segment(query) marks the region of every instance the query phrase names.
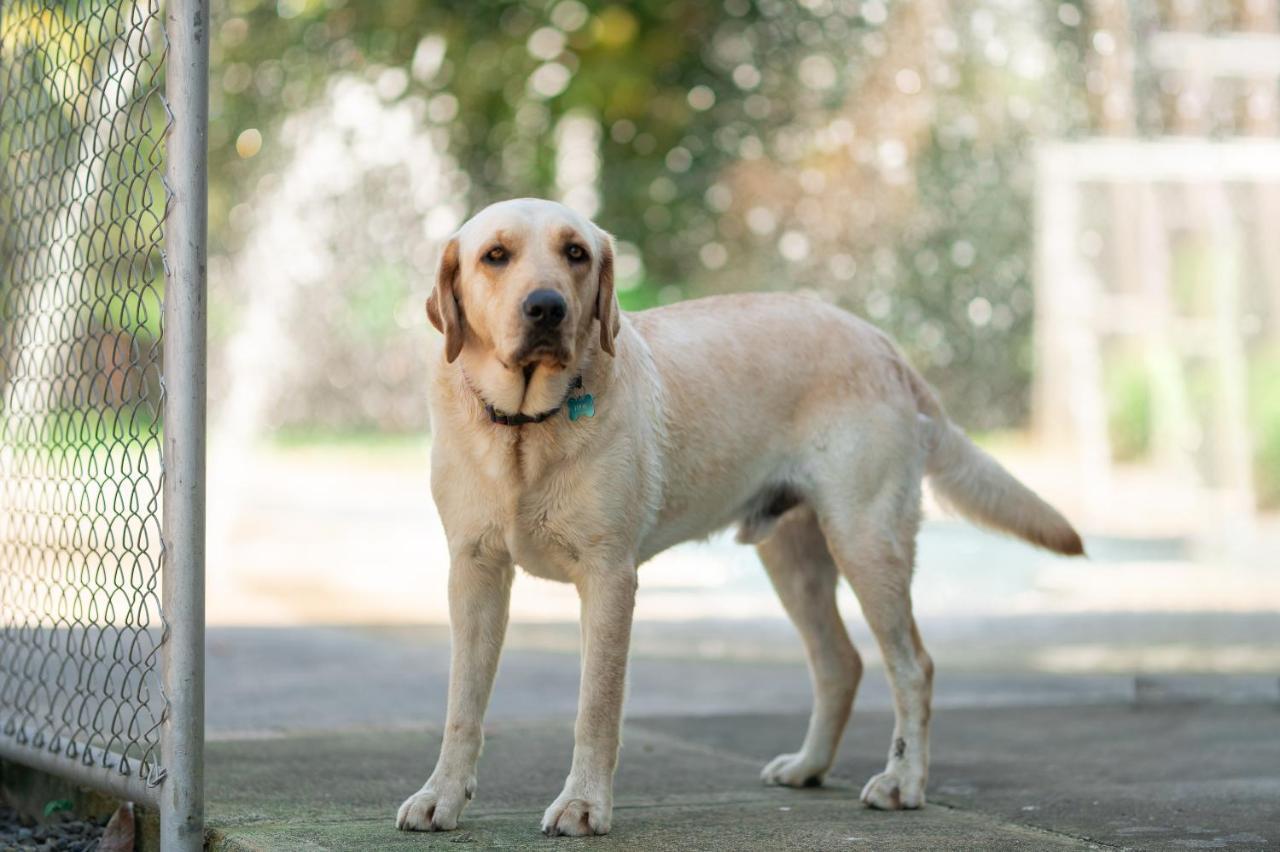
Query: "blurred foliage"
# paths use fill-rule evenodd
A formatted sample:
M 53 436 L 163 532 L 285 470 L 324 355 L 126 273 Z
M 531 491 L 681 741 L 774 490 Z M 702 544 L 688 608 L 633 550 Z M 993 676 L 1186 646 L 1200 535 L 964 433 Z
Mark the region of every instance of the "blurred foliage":
M 158 0 L 48 0 L 7 3 L 0 12 L 0 391 L 9 405 L 10 384 L 16 377 L 52 385 L 47 407 L 11 415 L 30 418 L 41 442 L 61 440 L 77 452 L 102 440 L 144 436 L 154 428 L 161 396 L 159 364 L 164 274 L 161 244 L 167 197 L 164 181 L 164 137 L 170 118 L 161 96 L 164 81 L 162 17 Z M 12 347 L 35 344 L 24 365 Z M 74 445 L 68 423 L 81 430 Z
M 707 138 L 715 128 L 713 117 L 690 108 L 687 91 L 697 83 L 726 87 L 700 59 L 700 46 L 723 12 L 711 4 L 681 0 L 657 0 L 619 5 L 558 3 L 380 0 L 376 3 L 230 0 L 215 4 L 211 143 L 212 223 L 215 231 L 261 169 L 238 154 L 235 142 L 245 128 L 259 128 L 269 147 L 282 119 L 318 99 L 331 76 L 342 71 L 376 76 L 390 68 L 407 72 L 394 97 L 426 96 L 430 120 L 448 126 L 452 153 L 469 180 L 467 205 L 474 210 L 492 201 L 515 196 L 554 194 L 554 123 L 566 113 L 585 110 L 615 131 L 605 139 L 602 195 L 608 200 L 600 224 L 634 242 L 646 207 L 648 183 L 665 171 L 664 156 L 686 136 Z M 695 205 L 724 155 L 708 145 L 684 176 L 684 195 Z M 552 97 L 529 95 L 532 75 L 551 64 L 565 69 L 567 83 Z M 645 257 L 665 281 L 682 278 L 688 267 L 658 244 Z M 529 46 L 537 36 L 551 40 L 552 48 Z M 549 56 L 556 42 L 562 46 L 549 61 L 533 54 Z M 671 223 L 674 229 L 684 217 L 677 213 Z
M 636 2 L 405 0 L 215 0 L 210 145 L 212 252 L 233 252 L 245 235 L 234 211 L 292 152 L 280 142 L 285 121 L 322 99 L 335 75 L 354 74 L 372 82 L 386 102 L 414 101 L 426 122 L 441 127 L 461 174 L 465 210 L 519 195 L 556 196 L 556 126 L 567 115 L 585 115 L 600 123 L 599 220 L 637 258 L 621 296 L 625 308 L 638 309 L 719 290 L 810 288 L 886 327 L 943 392 L 957 418 L 976 429 L 1008 426 L 1026 418 L 1030 365 L 1030 141 L 1037 135 L 1069 135 L 1088 127 L 1081 91 L 1082 15 L 1078 3 L 1021 6 L 969 0 L 887 4 L 872 0 L 723 0 L 642 0 Z M 386 306 L 389 291 L 365 282 L 349 295 L 361 316 Z M 420 275 L 405 273 L 406 287 L 421 286 Z M 373 269 L 370 277 L 384 282 L 388 271 Z
M 639 0 L 625 4 L 596 0 L 213 0 L 210 150 L 211 303 L 215 396 L 249 375 L 271 410 L 252 423 L 289 437 L 419 429 L 421 308 L 439 241 L 461 218 L 494 200 L 523 195 L 566 196 L 565 171 L 584 164 L 599 222 L 619 237 L 620 300 L 629 311 L 727 290 L 805 289 L 886 327 L 940 390 L 954 416 L 971 429 L 998 429 L 1025 422 L 1031 371 L 1033 144 L 1089 132 L 1090 7 L 1081 0 L 1053 3 L 921 0 Z M 133 7 L 110 0 L 8 5 L 0 51 L 19 87 L 6 106 L 19 119 L 0 124 L 4 185 L 50 194 L 67 173 L 98 187 L 71 237 L 85 276 L 86 364 L 120 365 L 159 341 L 161 268 L 148 246 L 157 237 L 165 199 L 159 169 L 165 117 L 152 64 L 133 85 L 136 103 L 93 100 L 103 73 L 118 73 L 111 33 Z M 1107 355 L 1105 372 L 1112 449 L 1120 460 L 1143 459 L 1152 442 L 1152 379 L 1140 352 L 1120 346 Z M 1280 354 L 1259 348 L 1250 338 L 1250 413 L 1259 490 L 1264 502 L 1280 502 Z M 1223 261 L 1201 237 L 1175 240 L 1170 265 L 1176 314 L 1204 316 Z M 1138 63 L 1138 132 L 1160 132 L 1159 80 Z M 136 157 L 109 157 L 89 170 L 75 152 L 114 127 Z M 1214 405 L 1202 363 L 1183 363 L 1197 418 Z M 236 336 L 291 338 L 282 345 L 248 346 L 235 369 L 216 369 Z M 1096 263 L 1109 226 L 1104 217 L 1081 233 L 1081 253 Z M 88 433 L 147 420 L 141 409 L 77 425 Z M 0 227 L 0 252 L 17 257 L 22 223 Z M 1160 28 L 1158 9 L 1135 6 L 1134 33 Z M 56 444 L 77 413 L 53 416 L 44 441 Z M 132 390 L 117 381 L 91 403 L 114 405 Z M 36 122 L 55 144 L 25 137 L 20 122 Z M 563 131 L 574 122 L 588 134 L 570 146 Z M 43 240 L 60 229 L 56 216 L 39 224 Z
M 1109 417 L 1109 434 L 1113 457 L 1121 461 L 1133 461 L 1144 457 L 1150 448 L 1152 423 L 1152 399 L 1151 376 L 1146 361 L 1141 352 L 1128 351 L 1114 355 L 1108 362 L 1109 366 L 1105 375 L 1107 406 Z
M 1273 347 L 1252 359 L 1250 375 L 1251 424 L 1255 442 L 1254 448 L 1256 488 L 1261 505 L 1271 507 L 1280 506 L 1280 347 Z
M 1153 439 L 1152 385 L 1153 377 L 1141 352 L 1125 350 L 1111 353 L 1107 359 L 1106 394 L 1112 455 L 1117 461 L 1140 462 L 1148 458 Z M 1274 346 L 1251 353 L 1248 365 L 1249 430 L 1252 436 L 1253 474 L 1259 508 L 1280 507 L 1280 349 Z M 1185 375 L 1191 406 L 1199 421 L 1194 424 L 1201 456 L 1207 451 L 1208 434 L 1215 426 L 1211 415 L 1218 400 L 1215 393 L 1214 366 L 1202 359 L 1188 363 Z

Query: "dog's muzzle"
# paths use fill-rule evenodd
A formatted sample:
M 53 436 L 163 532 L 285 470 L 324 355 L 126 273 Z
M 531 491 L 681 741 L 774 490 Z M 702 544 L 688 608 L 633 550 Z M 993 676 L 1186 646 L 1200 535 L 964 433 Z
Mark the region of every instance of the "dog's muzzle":
M 553 363 L 562 367 L 569 361 L 569 354 L 563 338 L 562 326 L 568 311 L 567 302 L 561 294 L 553 290 L 544 288 L 531 292 L 522 303 L 521 310 L 525 323 L 524 338 L 515 358 L 515 363 L 521 366 L 538 363 Z
M 522 313 L 528 323 L 540 331 L 550 332 L 558 328 L 563 321 L 568 311 L 567 302 L 561 294 L 551 289 L 544 288 L 533 291 L 527 296 L 522 305 Z

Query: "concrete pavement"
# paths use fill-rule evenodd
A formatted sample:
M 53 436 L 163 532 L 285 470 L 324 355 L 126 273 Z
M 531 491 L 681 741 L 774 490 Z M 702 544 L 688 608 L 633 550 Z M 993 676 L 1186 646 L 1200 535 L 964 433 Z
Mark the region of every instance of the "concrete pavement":
M 1274 705 L 1175 705 L 953 710 L 937 714 L 929 805 L 920 812 L 885 813 L 866 810 L 856 801 L 860 783 L 880 767 L 893 722 L 885 712 L 859 713 L 827 786 L 813 791 L 761 787 L 756 774 L 764 760 L 797 744 L 805 721 L 800 716 L 748 715 L 633 719 L 627 724 L 612 835 L 590 841 L 596 848 L 708 850 L 1215 848 L 1265 849 L 1280 844 L 1280 713 Z M 480 789 L 458 832 L 434 835 L 397 833 L 392 820 L 398 803 L 419 785 L 431 767 L 440 731 L 370 731 L 215 743 L 209 747 L 209 823 L 216 833 L 215 849 L 548 849 L 555 845 L 576 847 L 584 841 L 545 839 L 537 831 L 541 812 L 559 790 L 571 749 L 571 725 L 567 722 L 492 724 L 480 771 Z
M 550 849 L 553 845 L 646 850 L 838 849 L 1273 848 L 1280 843 L 1280 695 L 1274 674 L 1200 675 L 1176 673 L 1057 675 L 1022 664 L 1039 656 L 1009 656 L 1002 670 L 964 650 L 988 644 L 963 638 L 985 632 L 991 642 L 1050 647 L 1071 637 L 1114 645 L 1123 631 L 1149 637 L 1184 635 L 1193 626 L 1228 643 L 1272 641 L 1276 617 L 1232 626 L 1084 623 L 1002 625 L 925 625 L 939 661 L 929 806 L 919 813 L 873 813 L 856 802 L 860 785 L 882 766 L 893 724 L 882 670 L 869 667 L 849 733 L 827 786 L 813 791 L 761 787 L 756 773 L 769 758 L 799 745 L 809 701 L 805 671 L 784 625 L 768 623 L 638 626 L 612 835 L 583 841 L 545 839 L 537 832 L 541 811 L 559 791 L 571 753 L 577 666 L 572 626 L 515 626 L 495 691 L 478 794 L 458 832 L 438 836 L 395 832 L 394 810 L 429 774 L 438 747 L 447 667 L 447 637 L 441 628 L 328 628 L 210 631 L 208 820 L 219 849 Z

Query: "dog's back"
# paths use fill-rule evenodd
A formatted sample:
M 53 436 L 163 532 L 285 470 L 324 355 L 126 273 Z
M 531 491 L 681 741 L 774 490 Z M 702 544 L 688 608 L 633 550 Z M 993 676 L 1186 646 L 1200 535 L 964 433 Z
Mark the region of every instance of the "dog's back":
M 891 429 L 914 437 L 905 445 L 918 447 L 925 471 L 943 502 L 978 524 L 1016 535 L 1036 545 L 1070 555 L 1083 553 L 1080 538 L 1062 516 L 977 447 L 948 418 L 933 392 L 887 336 L 864 320 L 813 297 L 786 293 L 754 293 L 692 300 L 629 315 L 648 347 L 663 387 L 671 475 L 666 512 L 682 533 L 701 535 L 732 520 L 745 520 L 741 540 L 756 541 L 767 532 L 771 506 L 795 505 L 814 464 L 822 464 L 831 443 L 862 443 L 870 451 L 885 451 L 872 435 Z M 696 510 L 707 517 L 690 522 L 688 512 Z

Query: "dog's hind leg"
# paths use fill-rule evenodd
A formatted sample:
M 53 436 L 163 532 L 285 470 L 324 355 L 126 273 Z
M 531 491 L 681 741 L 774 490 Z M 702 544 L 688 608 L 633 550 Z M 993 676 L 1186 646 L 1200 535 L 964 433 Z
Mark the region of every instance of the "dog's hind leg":
M 761 774 L 764 782 L 796 787 L 819 785 L 831 765 L 850 714 L 862 670 L 861 659 L 850 640 L 836 605 L 837 570 L 813 511 L 806 506 L 792 510 L 780 520 L 773 533 L 756 547 L 783 605 L 802 637 L 812 678 L 814 706 L 805 738 L 799 752 L 780 755 L 765 766 Z
M 910 587 L 920 509 L 918 470 L 892 471 L 882 468 L 874 472 L 881 479 L 862 477 L 873 497 L 861 500 L 847 488 L 831 489 L 819 507 L 823 530 L 839 570 L 849 580 L 880 648 L 892 690 L 895 708 L 895 727 L 884 772 L 871 778 L 861 793 L 862 801 L 872 807 L 884 809 L 917 808 L 924 803 L 928 769 L 928 732 L 933 672 L 932 661 L 924 648 L 912 614 Z M 856 479 L 849 483 L 857 491 Z

